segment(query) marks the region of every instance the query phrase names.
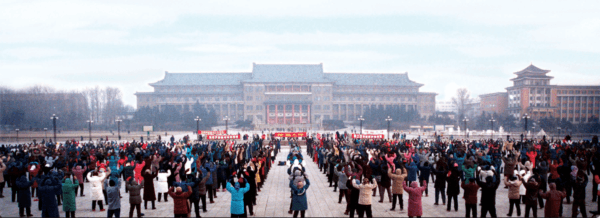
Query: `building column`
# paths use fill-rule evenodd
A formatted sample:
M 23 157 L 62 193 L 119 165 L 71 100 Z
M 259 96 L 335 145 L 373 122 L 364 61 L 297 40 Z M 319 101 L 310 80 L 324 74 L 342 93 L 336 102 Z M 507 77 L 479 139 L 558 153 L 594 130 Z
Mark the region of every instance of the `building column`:
M 302 108 L 303 105 L 300 105 L 300 110 L 299 115 L 300 115 L 299 119 L 299 123 L 302 124 L 303 120 L 302 116 L 303 110 L 302 111 L 303 106 Z
M 309 103 L 307 110 L 308 108 L 307 114 L 308 120 L 308 124 L 311 124 L 311 119 L 310 106 L 311 106 Z
M 283 123 L 284 125 L 287 124 L 286 117 L 286 106 L 284 103 L 283 108 L 283 115 L 284 113 L 283 119 Z M 285 90 L 285 87 L 284 88 Z
M 279 123 L 278 122 L 278 109 L 277 105 L 273 105 L 275 106 L 275 124 Z
M 295 124 L 295 115 L 294 117 L 295 113 L 295 106 L 296 105 L 292 104 L 292 117 L 291 124 Z

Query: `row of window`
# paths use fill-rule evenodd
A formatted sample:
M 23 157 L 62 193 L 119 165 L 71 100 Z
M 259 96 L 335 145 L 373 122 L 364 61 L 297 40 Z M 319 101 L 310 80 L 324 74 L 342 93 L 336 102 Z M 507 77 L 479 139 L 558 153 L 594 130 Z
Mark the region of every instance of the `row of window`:
M 600 90 L 558 90 L 557 93 L 560 94 L 600 94 Z
M 140 99 L 143 101 L 151 102 L 152 101 L 158 101 L 177 102 L 194 102 L 199 101 L 197 102 L 214 101 L 242 101 L 242 97 L 240 96 L 223 96 L 221 97 L 141 97 Z

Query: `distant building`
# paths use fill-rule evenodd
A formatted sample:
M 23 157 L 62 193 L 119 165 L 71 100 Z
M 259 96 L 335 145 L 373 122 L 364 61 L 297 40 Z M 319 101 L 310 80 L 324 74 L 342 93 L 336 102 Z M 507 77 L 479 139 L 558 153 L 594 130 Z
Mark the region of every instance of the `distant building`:
M 174 106 L 181 110 L 191 110 L 193 105 L 197 103 L 210 110 L 215 110 L 219 117 L 227 116 L 234 120 L 251 120 L 258 124 L 267 124 L 271 127 L 300 126 L 332 119 L 353 122 L 370 107 L 398 108 L 406 110 L 416 110 L 423 118 L 434 114 L 436 93 L 419 92 L 419 88 L 423 85 L 410 80 L 407 73 L 323 73 L 323 64 L 311 65 L 271 64 L 253 64 L 252 72 L 230 73 L 165 73 L 165 78 L 150 85 L 154 88 L 154 92 L 137 92 L 137 107 L 157 107 L 161 110 L 168 106 Z
M 468 117 L 473 117 L 481 115 L 480 99 L 476 98 L 475 99 L 471 99 L 471 100 L 466 106 L 466 111 L 465 115 Z
M 508 107 L 508 96 L 507 92 L 496 92 L 498 93 L 493 93 L 481 95 L 479 95 L 480 101 L 480 110 L 488 114 L 504 114 L 506 111 Z
M 508 97 L 506 110 L 511 115 L 520 120 L 525 114 L 534 119 L 545 118 L 557 118 L 566 120 L 574 123 L 587 122 L 597 120 L 600 115 L 600 85 L 580 85 L 576 86 L 566 85 L 551 85 L 550 82 L 554 77 L 546 75 L 551 71 L 541 69 L 533 65 L 531 65 L 520 71 L 514 73 L 518 77 L 511 79 L 513 86 L 506 88 Z M 494 93 L 489 96 L 483 95 L 488 99 L 493 99 L 493 95 L 501 93 Z M 496 102 L 500 104 L 502 100 L 498 97 Z

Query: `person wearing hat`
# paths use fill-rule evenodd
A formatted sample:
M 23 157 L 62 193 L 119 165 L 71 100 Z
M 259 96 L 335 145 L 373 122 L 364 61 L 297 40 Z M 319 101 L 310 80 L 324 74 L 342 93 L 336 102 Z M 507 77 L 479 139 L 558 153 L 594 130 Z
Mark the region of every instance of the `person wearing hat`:
M 537 206 L 538 200 L 539 184 L 537 181 L 537 177 L 530 177 L 528 181 L 526 183 L 523 178 L 521 179 L 526 189 L 526 193 L 524 201 L 525 205 L 525 215 L 524 217 L 528 218 L 529 216 L 529 212 L 532 211 L 533 215 L 534 218 L 537 218 Z
M 509 189 L 508 193 L 509 205 L 510 203 L 509 211 L 507 215 L 508 216 L 512 216 L 513 208 L 516 207 L 516 210 L 517 216 L 521 216 L 520 201 L 520 187 L 522 183 L 521 180 L 521 176 L 517 174 L 515 175 L 517 176 L 513 175 L 509 178 L 505 178 L 504 182 L 505 184 Z
M 67 218 L 70 217 L 75 217 L 76 206 L 76 202 L 75 198 L 77 194 L 77 189 L 80 183 L 78 179 L 77 180 L 73 174 L 74 180 L 73 182 L 67 175 L 67 177 L 62 185 L 63 201 L 63 211 L 64 211 Z
M 28 217 L 33 216 L 31 213 L 31 199 L 30 188 L 33 184 L 33 181 L 27 181 L 25 174 L 17 179 L 14 185 L 13 184 L 13 189 L 17 189 L 17 199 L 19 210 L 19 214 L 21 217 L 25 216 L 24 212 L 26 209 L 27 215 Z
M 103 198 L 102 185 L 106 177 L 105 173 L 103 172 L 98 173 L 97 171 L 92 171 L 92 172 L 88 174 L 87 178 L 88 180 L 91 184 L 91 189 L 90 189 L 92 201 L 92 211 L 95 211 L 96 206 L 96 202 L 97 203 L 100 209 L 100 211 L 105 211 L 103 208 L 102 200 Z
M 141 211 L 141 202 L 142 204 L 141 189 L 143 188 L 143 184 L 138 184 L 136 180 L 132 177 L 128 177 L 127 179 L 128 183 L 126 186 L 129 191 L 129 195 L 130 195 L 129 199 L 130 207 L 129 214 L 129 218 L 132 218 L 134 210 L 137 210 L 137 217 L 139 218 L 142 216 Z
M 404 179 L 405 179 L 407 175 L 407 171 L 405 169 L 401 168 L 397 168 L 393 174 L 392 172 L 392 168 L 389 168 L 387 172 L 388 176 L 391 178 L 392 182 L 392 191 L 393 195 L 392 202 L 392 206 L 391 211 L 394 211 L 396 206 L 396 200 L 397 198 L 400 206 L 400 211 L 403 211 L 403 191 Z
M 245 179 L 241 178 L 235 180 L 235 177 L 228 182 L 227 181 L 226 190 L 231 193 L 231 204 L 230 209 L 231 217 L 245 217 L 247 216 L 245 212 L 244 203 L 244 194 L 249 191 L 250 187 Z
M 473 218 L 477 218 L 477 195 L 479 188 L 474 178 L 471 178 L 469 184 L 464 181 L 461 183 L 461 187 L 464 191 L 465 207 L 466 212 L 465 216 L 466 218 L 470 218 L 470 215 L 472 212 Z M 518 197 L 518 192 L 517 195 Z
M 156 197 L 154 185 L 154 178 L 158 177 L 157 176 L 157 173 L 153 173 L 150 169 L 146 169 L 142 174 L 144 186 L 144 190 L 143 197 L 145 209 L 147 210 L 147 205 L 148 201 L 151 201 L 152 205 L 152 210 L 156 209 L 155 205 Z
M 353 180 L 352 184 L 355 188 L 360 190 L 359 198 L 358 203 L 358 213 L 359 217 L 363 217 L 366 211 L 367 218 L 371 218 L 372 216 L 371 203 L 373 190 L 377 187 L 377 182 L 375 178 L 372 178 L 372 184 L 371 181 L 367 178 L 363 178 L 363 182 L 359 184 L 356 181 L 358 180 Z
M 61 189 L 61 184 L 53 178 L 49 177 L 42 180 L 38 188 L 39 197 L 41 202 L 43 202 L 42 207 L 42 217 L 59 217 L 58 205 L 57 198 L 57 194 Z
M 293 183 L 293 180 L 290 181 L 290 186 L 292 189 L 292 209 L 294 212 L 293 217 L 296 218 L 298 215 L 299 210 L 302 218 L 306 217 L 305 216 L 305 211 L 308 209 L 307 202 L 306 192 L 310 185 L 310 183 L 309 179 L 305 179 L 306 183 L 306 185 L 301 181 L 296 184 Z
M 170 170 L 161 169 L 158 173 L 157 178 L 158 176 L 156 191 L 158 194 L 158 202 L 161 202 L 161 199 L 164 194 L 164 201 L 168 203 L 168 189 L 169 191 L 168 182 L 168 178 L 171 174 Z
M 412 183 L 411 181 L 410 187 L 404 186 L 404 191 L 406 191 L 409 197 L 408 204 L 408 216 L 411 217 L 421 217 L 423 213 L 422 210 L 422 200 L 421 202 L 422 195 L 427 185 L 426 181 L 422 182 L 425 184 L 423 187 L 419 187 L 417 181 L 413 181 Z

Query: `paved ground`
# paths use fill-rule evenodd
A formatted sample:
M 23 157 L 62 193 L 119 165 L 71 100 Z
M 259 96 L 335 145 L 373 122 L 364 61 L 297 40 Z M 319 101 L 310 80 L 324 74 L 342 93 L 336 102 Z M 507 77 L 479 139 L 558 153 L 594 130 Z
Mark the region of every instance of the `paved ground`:
M 265 184 L 257 199 L 257 206 L 255 206 L 255 217 L 291 217 L 287 212 L 289 208 L 289 182 L 286 167 L 274 165 Z M 308 204 L 307 217 L 344 217 L 345 201 L 341 204 L 337 203 L 339 193 L 328 187 L 326 176 L 318 171 L 317 166 L 311 162 L 306 165 L 311 185 L 307 192 Z M 464 217 L 464 200 L 459 195 L 459 212 L 447 212 L 445 205 L 434 206 L 434 193 L 433 184 L 429 184 L 430 197 L 423 197 L 423 217 Z M 205 217 L 229 217 L 230 197 L 229 193 L 218 192 L 214 204 L 208 204 L 207 213 L 200 213 Z M 404 195 L 405 212 L 389 211 L 391 204 L 386 197 L 383 203 L 379 203 L 379 193 L 377 197 L 373 198 L 373 217 L 402 217 L 407 216 L 406 211 L 408 198 Z M 77 197 L 77 216 L 84 217 L 105 217 L 107 212 L 92 212 L 89 190 L 89 183 L 86 183 L 86 197 Z M 0 215 L 4 217 L 18 217 L 18 208 L 16 203 L 12 203 L 10 199 L 10 189 L 4 188 L 5 198 L 0 198 Z M 157 202 L 157 210 L 144 210 L 142 204 L 142 211 L 148 217 L 172 217 L 173 201 L 167 202 Z M 497 215 L 501 217 L 507 216 L 508 208 L 507 189 L 503 189 L 502 183 L 497 193 Z M 126 217 L 129 211 L 128 194 L 125 193 L 123 187 L 122 192 L 121 216 Z M 598 204 L 591 202 L 591 185 L 588 185 L 587 210 L 594 210 Z M 276 161 L 283 160 L 288 153 L 288 148 L 282 148 L 282 152 L 278 156 Z M 571 214 L 571 205 L 564 204 L 564 216 L 568 218 Z M 37 218 L 42 214 L 37 209 L 37 202 L 33 202 L 32 212 Z M 543 209 L 538 210 L 538 216 L 543 217 Z M 524 205 L 521 205 L 522 217 L 524 213 Z M 62 207 L 58 207 L 62 217 L 63 216 Z

